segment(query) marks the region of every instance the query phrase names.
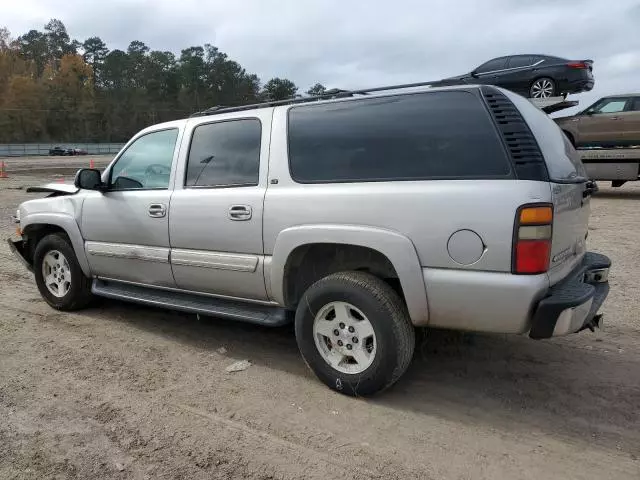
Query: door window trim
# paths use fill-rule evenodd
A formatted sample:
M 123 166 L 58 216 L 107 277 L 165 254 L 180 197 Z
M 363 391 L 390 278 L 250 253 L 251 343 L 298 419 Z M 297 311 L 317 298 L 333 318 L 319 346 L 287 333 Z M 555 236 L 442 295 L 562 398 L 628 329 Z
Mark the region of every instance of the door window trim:
M 257 116 L 249 116 L 247 117 L 238 117 L 215 120 L 199 123 L 193 126 L 190 133 L 183 172 L 183 179 L 182 186 L 184 190 L 191 189 L 195 190 L 210 189 L 225 189 L 232 188 L 255 187 L 260 185 L 260 168 L 262 161 L 262 155 L 263 141 L 262 136 L 264 127 L 261 119 Z M 218 124 L 237 121 L 241 121 L 242 120 L 257 120 L 260 126 L 260 133 L 259 137 L 260 143 L 260 148 L 258 158 L 258 180 L 254 183 L 247 183 L 231 185 L 216 185 L 212 186 L 204 185 L 199 186 L 195 185 L 191 186 L 187 186 L 187 173 L 189 165 L 189 160 L 194 136 L 197 128 L 205 125 Z
M 477 75 L 480 76 L 490 74 L 503 72 L 528 68 L 531 68 L 539 65 L 545 61 L 545 59 L 542 59 L 529 65 L 518 67 L 513 67 L 502 69 L 484 72 L 477 72 Z M 510 60 L 507 60 L 507 64 L 508 62 Z
M 176 148 L 179 148 L 181 141 L 181 130 L 179 126 L 172 126 L 174 127 L 169 127 L 145 132 L 145 133 L 133 138 L 117 156 L 109 167 L 107 178 L 107 186 L 109 187 L 106 192 L 111 193 L 115 192 L 144 191 L 156 191 L 171 190 L 171 178 L 170 178 L 168 187 L 136 188 L 110 189 L 112 179 L 113 169 L 121 158 L 129 149 L 133 145 L 140 139 L 148 135 L 155 133 L 172 130 L 177 130 L 176 142 L 175 143 L 172 155 L 171 168 L 171 174 L 173 174 L 173 168 L 176 163 Z

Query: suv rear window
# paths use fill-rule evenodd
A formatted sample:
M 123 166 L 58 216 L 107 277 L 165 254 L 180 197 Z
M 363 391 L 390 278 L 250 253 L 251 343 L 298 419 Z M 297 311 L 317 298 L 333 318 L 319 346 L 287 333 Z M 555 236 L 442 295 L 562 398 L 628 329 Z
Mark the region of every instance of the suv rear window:
M 441 91 L 293 107 L 289 112 L 288 128 L 290 171 L 293 179 L 300 183 L 349 182 L 404 180 L 490 178 L 511 178 L 511 167 L 503 146 L 490 117 L 480 99 L 472 93 L 460 91 Z
M 536 107 L 529 101 L 518 95 L 506 92 L 507 96 L 520 111 L 536 139 L 544 157 L 547 168 L 551 181 L 565 183 L 579 183 L 586 181 L 586 172 L 580 157 L 558 125 L 545 113 Z

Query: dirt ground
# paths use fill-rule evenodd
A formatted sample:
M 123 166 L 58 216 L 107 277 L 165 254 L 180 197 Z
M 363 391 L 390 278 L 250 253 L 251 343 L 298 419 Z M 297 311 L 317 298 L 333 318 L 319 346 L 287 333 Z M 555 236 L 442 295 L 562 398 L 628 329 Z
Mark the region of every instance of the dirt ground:
M 640 184 L 614 189 L 604 186 L 592 202 L 589 247 L 612 257 L 611 292 L 604 308 L 606 329 L 598 334 L 586 333 L 548 341 L 533 341 L 523 337 L 470 335 L 420 331 L 419 347 L 410 370 L 394 388 L 373 399 L 353 399 L 332 392 L 313 377 L 299 356 L 291 327 L 271 329 L 106 301 L 78 314 L 56 313 L 41 300 L 31 277 L 12 256 L 4 241 L 0 246 L 0 479 L 486 479 L 640 479 L 640 290 L 638 286 L 640 262 Z M 0 234 L 6 238 L 14 229 L 7 219 L 19 203 L 32 196 L 23 187 L 64 178 L 69 182 L 76 167 L 88 165 L 90 157 L 67 159 L 9 160 L 9 179 L 0 179 Z M 225 367 L 242 358 L 253 362 L 245 372 L 225 373 Z M 97 159 L 96 166 L 103 166 L 107 159 Z

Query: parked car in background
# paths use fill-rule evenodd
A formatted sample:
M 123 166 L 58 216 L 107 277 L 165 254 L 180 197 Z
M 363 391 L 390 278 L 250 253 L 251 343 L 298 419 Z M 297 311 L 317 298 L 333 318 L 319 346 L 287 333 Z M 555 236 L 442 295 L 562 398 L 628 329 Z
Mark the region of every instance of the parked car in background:
M 65 148 L 58 146 L 55 147 L 49 150 L 49 155 L 52 156 L 64 156 L 71 155 L 71 153 L 70 149 Z
M 271 326 L 294 320 L 296 341 L 307 364 L 328 387 L 350 395 L 370 395 L 391 386 L 406 371 L 415 350 L 415 326 L 498 333 L 525 334 L 537 340 L 599 327 L 599 309 L 608 294 L 609 258 L 586 250 L 591 193 L 595 191 L 575 150 L 551 118 L 519 95 L 491 86 L 465 86 L 368 95 L 328 100 L 308 99 L 209 110 L 188 118 L 148 127 L 133 137 L 104 172 L 93 169 L 80 169 L 74 185 L 52 184 L 32 191 L 49 191 L 54 196 L 22 202 L 14 219 L 21 237 L 8 243 L 33 274 L 44 300 L 58 310 L 77 310 L 87 305 L 93 295 Z
M 602 98 L 584 110 L 571 116 L 556 118 L 556 122 L 565 133 L 575 147 L 620 147 L 640 145 L 640 93 L 616 95 Z
M 49 150 L 49 156 L 68 156 L 83 155 L 87 155 L 88 151 L 84 149 L 78 148 L 65 148 L 57 146 Z
M 487 84 L 499 86 L 510 90 L 530 98 L 546 98 L 589 91 L 594 87 L 593 66 L 593 60 L 571 60 L 559 57 L 536 54 L 526 54 L 500 57 L 488 61 L 464 75 L 449 78 L 436 82 L 432 86 L 441 86 L 471 84 Z

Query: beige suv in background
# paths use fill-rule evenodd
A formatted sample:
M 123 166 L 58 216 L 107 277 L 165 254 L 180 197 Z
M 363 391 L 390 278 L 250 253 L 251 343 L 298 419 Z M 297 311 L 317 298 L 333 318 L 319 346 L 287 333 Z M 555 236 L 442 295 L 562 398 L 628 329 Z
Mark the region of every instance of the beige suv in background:
M 585 110 L 569 117 L 555 118 L 556 122 L 576 147 L 626 147 L 640 144 L 640 93 L 635 94 L 619 95 L 602 98 Z

